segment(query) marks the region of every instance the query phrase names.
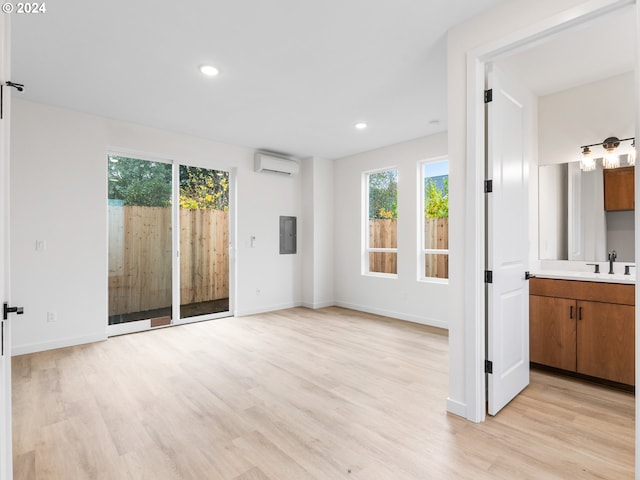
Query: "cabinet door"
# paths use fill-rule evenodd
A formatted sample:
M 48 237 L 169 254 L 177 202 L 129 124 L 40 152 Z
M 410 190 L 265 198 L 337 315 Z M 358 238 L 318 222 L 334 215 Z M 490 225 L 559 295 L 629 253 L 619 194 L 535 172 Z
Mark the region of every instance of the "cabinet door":
M 576 372 L 576 327 L 577 307 L 576 300 L 530 295 L 530 361 L 536 363 Z
M 604 207 L 606 211 L 634 210 L 634 167 L 622 167 L 624 168 L 608 169 L 604 169 Z
M 635 375 L 635 310 L 633 306 L 591 302 L 579 301 L 578 306 L 577 337 L 577 372 L 630 385 L 634 385 Z

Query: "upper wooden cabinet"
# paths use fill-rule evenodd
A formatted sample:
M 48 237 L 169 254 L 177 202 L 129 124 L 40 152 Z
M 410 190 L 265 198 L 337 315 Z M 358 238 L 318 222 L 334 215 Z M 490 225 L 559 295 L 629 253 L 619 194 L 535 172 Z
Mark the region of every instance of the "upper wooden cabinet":
M 603 173 L 604 177 L 604 207 L 605 211 L 615 211 L 634 210 L 635 206 L 634 197 L 634 166 L 620 168 L 610 169 L 605 169 Z

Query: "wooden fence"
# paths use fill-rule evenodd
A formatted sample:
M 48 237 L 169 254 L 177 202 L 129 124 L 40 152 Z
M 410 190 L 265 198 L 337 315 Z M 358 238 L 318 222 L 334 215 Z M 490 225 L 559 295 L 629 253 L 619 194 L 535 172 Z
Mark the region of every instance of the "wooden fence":
M 167 307 L 171 305 L 172 269 L 171 207 L 109 206 L 109 316 Z M 228 273 L 229 269 L 228 246 L 229 241 L 228 222 L 228 213 L 216 210 L 192 210 L 180 209 L 180 263 L 181 305 L 228 298 L 229 288 Z
M 369 221 L 369 246 L 375 248 L 397 248 L 397 219 L 374 219 Z M 426 218 L 425 223 L 425 248 L 432 249 L 448 249 L 448 218 Z M 397 273 L 397 253 L 374 252 L 369 254 L 369 266 L 371 272 L 386 273 Z M 448 254 L 427 254 L 425 258 L 425 277 L 448 278 Z

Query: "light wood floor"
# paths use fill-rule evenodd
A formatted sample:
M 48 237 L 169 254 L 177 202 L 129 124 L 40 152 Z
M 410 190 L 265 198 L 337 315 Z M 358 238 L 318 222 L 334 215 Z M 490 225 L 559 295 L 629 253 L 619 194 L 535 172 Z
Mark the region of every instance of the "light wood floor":
M 533 371 L 531 386 L 496 417 L 478 426 L 446 413 L 448 349 L 446 335 L 440 330 L 336 308 L 319 310 L 295 309 L 269 314 L 219 320 L 113 338 L 105 342 L 16 357 L 13 362 L 15 480 L 153 479 L 298 480 L 327 479 L 397 480 L 412 479 L 633 479 L 634 437 L 634 395 Z

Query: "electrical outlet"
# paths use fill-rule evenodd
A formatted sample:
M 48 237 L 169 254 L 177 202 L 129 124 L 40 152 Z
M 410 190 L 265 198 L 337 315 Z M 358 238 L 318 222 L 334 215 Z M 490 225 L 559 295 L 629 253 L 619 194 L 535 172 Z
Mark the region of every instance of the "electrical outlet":
M 55 312 L 47 312 L 47 322 L 50 323 L 56 322 L 57 316 Z

